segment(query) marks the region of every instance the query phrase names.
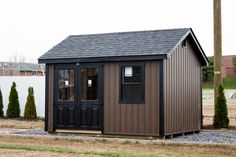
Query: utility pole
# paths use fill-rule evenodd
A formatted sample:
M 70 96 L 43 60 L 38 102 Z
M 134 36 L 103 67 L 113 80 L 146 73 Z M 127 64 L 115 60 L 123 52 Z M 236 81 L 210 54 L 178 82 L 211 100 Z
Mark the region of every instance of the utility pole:
M 221 63 L 222 53 L 222 36 L 221 31 L 222 33 L 221 26 L 221 0 L 214 0 L 213 4 L 214 6 L 214 103 L 216 106 L 216 101 L 218 94 L 218 88 L 219 86 L 222 82 Z

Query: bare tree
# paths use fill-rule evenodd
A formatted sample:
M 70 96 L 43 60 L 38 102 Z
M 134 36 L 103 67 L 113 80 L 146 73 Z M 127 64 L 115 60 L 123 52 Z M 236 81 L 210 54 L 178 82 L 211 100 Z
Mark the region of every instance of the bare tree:
M 26 57 L 24 56 L 20 56 L 19 61 L 20 63 L 24 63 L 26 59 Z
M 18 59 L 18 54 L 16 52 L 13 57 L 12 55 L 12 59 L 14 63 L 16 63 Z
M 10 62 L 17 63 L 17 62 L 22 63 L 24 63 L 26 61 L 26 57 L 24 56 L 20 56 L 22 55 L 18 56 L 18 53 L 16 53 L 11 57 L 10 58 Z

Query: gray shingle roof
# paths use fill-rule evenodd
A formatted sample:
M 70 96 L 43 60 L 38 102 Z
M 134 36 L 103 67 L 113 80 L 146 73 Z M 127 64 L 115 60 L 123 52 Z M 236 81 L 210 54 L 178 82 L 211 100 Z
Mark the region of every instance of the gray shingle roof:
M 170 53 L 172 49 L 177 45 L 184 36 L 192 30 L 189 28 L 184 28 L 182 29 L 155 30 L 149 31 L 123 32 L 119 33 L 96 34 L 88 35 L 71 35 L 51 49 L 46 53 L 39 58 L 39 61 L 55 59 L 78 59 L 100 57 L 115 57 L 124 56 L 157 55 L 166 54 Z

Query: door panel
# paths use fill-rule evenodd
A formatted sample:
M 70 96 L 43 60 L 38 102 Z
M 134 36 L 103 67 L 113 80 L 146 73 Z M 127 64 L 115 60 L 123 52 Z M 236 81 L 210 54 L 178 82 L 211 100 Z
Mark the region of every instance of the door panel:
M 87 130 L 92 129 L 92 130 L 95 129 L 99 129 L 102 127 L 100 126 L 102 121 L 101 120 L 101 113 L 99 111 L 101 107 L 98 106 L 94 107 L 88 107 L 84 106 L 86 107 L 80 107 L 80 128 L 83 129 L 89 129 Z
M 57 124 L 56 122 L 57 127 L 61 128 L 62 126 L 62 129 L 65 125 L 64 118 L 64 108 L 62 107 L 58 107 L 56 111 L 57 115 L 57 116 L 56 120 L 57 118 Z
M 92 108 L 92 126 L 98 126 L 98 118 L 99 120 L 98 113 L 98 109 L 96 108 Z
M 102 113 L 103 107 L 103 99 L 102 95 L 103 91 L 103 72 L 102 65 L 100 64 L 81 64 L 79 67 L 79 75 L 78 73 L 80 83 L 79 88 L 79 105 L 78 105 L 80 109 L 79 109 L 81 114 L 80 119 L 80 123 L 79 128 L 81 129 L 94 130 L 101 130 L 103 126 L 103 117 Z
M 76 90 L 75 86 L 77 82 L 76 77 L 77 74 L 75 65 L 64 65 L 64 64 L 55 67 L 55 72 L 54 77 L 55 75 L 54 91 L 55 89 L 54 96 L 54 114 L 55 112 L 54 121 L 54 125 L 55 129 L 75 129 L 76 127 L 76 117 L 75 119 L 77 106 L 76 105 Z
M 68 119 L 68 125 L 67 123 L 68 127 L 75 127 L 75 111 L 74 107 L 70 107 L 69 106 L 67 115 Z
M 81 127 L 87 127 L 87 111 L 86 107 L 80 107 L 81 113 L 80 111 L 81 115 L 80 113 L 81 119 L 80 117 L 81 121 Z
M 95 130 L 103 130 L 103 64 L 80 64 L 76 67 L 75 65 L 64 65 L 56 66 L 55 73 L 56 78 L 54 84 L 55 88 L 54 97 L 54 125 L 55 129 L 72 129 Z
M 56 123 L 55 121 L 56 125 L 56 128 L 59 129 L 66 129 L 66 128 L 70 129 L 74 129 L 76 126 L 75 118 L 76 112 L 75 107 L 71 106 L 73 107 L 68 107 L 68 105 L 57 105 L 56 108 Z

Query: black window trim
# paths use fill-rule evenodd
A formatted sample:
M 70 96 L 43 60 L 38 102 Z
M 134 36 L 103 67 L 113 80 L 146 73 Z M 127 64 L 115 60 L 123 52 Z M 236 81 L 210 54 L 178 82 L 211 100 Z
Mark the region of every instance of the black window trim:
M 60 65 L 55 65 L 54 68 L 55 68 L 54 71 L 55 82 L 54 83 L 54 102 L 56 102 L 56 104 L 76 104 L 77 100 L 77 92 L 76 85 L 77 87 L 77 82 L 76 77 L 77 79 L 77 73 L 76 66 L 73 64 L 58 64 Z M 58 100 L 58 83 L 57 85 L 58 81 L 58 71 L 60 70 L 74 70 L 74 96 L 75 94 L 74 100 L 70 101 L 72 100 Z
M 119 72 L 119 80 L 120 78 L 119 83 L 119 103 L 122 104 L 145 104 L 145 64 L 143 63 L 122 63 L 121 65 L 120 63 Z M 122 91 L 123 78 L 122 75 L 122 67 L 133 67 L 135 66 L 141 66 L 142 68 L 142 81 L 141 86 L 143 90 L 142 91 L 142 96 L 143 100 L 123 100 L 121 99 Z M 137 84 L 135 83 L 128 83 L 131 84 Z

